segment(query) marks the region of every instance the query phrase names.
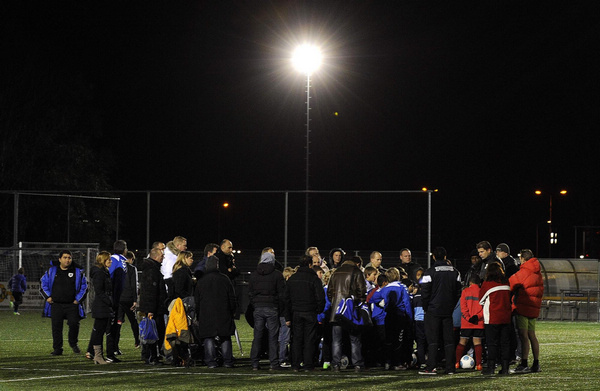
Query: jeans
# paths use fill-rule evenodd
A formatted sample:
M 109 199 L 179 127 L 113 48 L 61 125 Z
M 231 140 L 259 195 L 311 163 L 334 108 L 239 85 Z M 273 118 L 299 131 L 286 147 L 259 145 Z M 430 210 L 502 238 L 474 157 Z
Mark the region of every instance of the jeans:
M 334 323 L 332 329 L 332 365 L 339 368 L 342 355 L 342 341 L 343 331 L 342 327 Z M 362 346 L 361 338 L 360 334 L 354 334 L 350 333 L 351 353 L 352 365 L 363 367 L 364 363 L 361 350 Z
M 262 350 L 262 342 L 265 331 L 267 331 L 269 342 L 269 356 L 270 366 L 274 368 L 279 366 L 278 355 L 279 317 L 277 309 L 269 307 L 257 307 L 254 311 L 254 336 L 251 351 L 251 359 L 253 367 L 258 367 Z
M 209 367 L 217 367 L 218 365 L 217 361 L 216 342 L 214 337 L 209 338 L 205 338 L 203 342 L 204 344 L 204 358 L 205 364 Z M 226 337 L 219 337 L 221 344 L 221 353 L 223 358 L 224 366 L 227 367 L 233 367 L 234 363 L 234 360 L 232 352 L 232 346 L 231 335 Z
M 317 314 L 314 312 L 294 312 L 292 322 L 292 366 L 295 370 L 300 368 L 300 363 L 304 361 L 304 368 L 308 370 L 314 369 L 314 361 L 315 343 L 317 327 Z
M 69 303 L 67 304 L 59 303 L 55 303 L 51 304 L 51 321 L 52 325 L 53 347 L 54 351 L 62 351 L 63 345 L 63 321 L 66 317 L 69 328 L 68 337 L 69 346 L 73 347 L 76 346 L 78 342 L 78 336 L 80 323 L 79 308 L 78 304 Z
M 290 328 L 286 324 L 285 317 L 280 317 L 279 320 L 280 324 L 279 333 L 279 363 L 282 364 L 286 362 L 289 362 L 287 346 L 290 341 Z
M 443 336 L 443 343 L 446 362 L 446 371 L 451 372 L 455 372 L 455 347 L 452 316 L 441 317 L 425 313 L 425 330 L 428 343 L 427 370 L 432 370 L 436 368 L 437 364 L 437 353 L 440 342 L 440 332 Z

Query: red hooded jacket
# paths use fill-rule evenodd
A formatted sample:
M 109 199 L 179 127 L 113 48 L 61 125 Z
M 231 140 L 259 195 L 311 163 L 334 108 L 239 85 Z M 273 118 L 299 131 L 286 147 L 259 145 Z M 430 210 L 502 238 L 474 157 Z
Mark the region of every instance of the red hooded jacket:
M 480 287 L 476 284 L 472 284 L 472 285 L 464 289 L 462 293 L 460 302 L 461 304 L 461 329 L 484 329 L 483 309 L 479 301 Z M 474 315 L 478 315 L 478 323 L 474 324 L 467 321 Z
M 513 275 L 509 279 L 511 290 L 514 296 L 512 308 L 520 315 L 530 318 L 536 318 L 539 316 L 544 289 L 543 281 L 540 264 L 537 258 L 531 258 L 522 264 L 519 271 Z

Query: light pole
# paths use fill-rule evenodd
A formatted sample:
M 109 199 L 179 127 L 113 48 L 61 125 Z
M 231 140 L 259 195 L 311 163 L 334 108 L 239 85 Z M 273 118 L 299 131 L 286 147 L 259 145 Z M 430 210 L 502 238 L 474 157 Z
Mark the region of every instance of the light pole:
M 548 257 L 551 258 L 551 253 L 552 245 L 558 243 L 557 235 L 553 232 L 552 227 L 552 222 L 553 200 L 553 195 L 549 193 L 549 218 L 547 222 L 549 229 L 549 244 Z M 561 190 L 558 194 L 563 196 L 567 194 L 567 190 Z M 540 190 L 536 190 L 535 193 L 536 195 L 540 196 L 544 193 Z M 536 234 L 537 236 L 537 231 Z
M 229 207 L 229 203 L 227 202 L 225 202 L 220 205 L 219 204 L 218 213 L 218 234 L 217 239 L 218 241 L 222 240 L 221 235 L 221 209 L 226 209 Z
M 306 156 L 305 191 L 305 248 L 308 247 L 309 221 L 309 178 L 310 134 L 310 78 L 312 73 L 317 70 L 321 63 L 321 55 L 320 51 L 316 46 L 305 44 L 298 47 L 293 54 L 292 61 L 296 69 L 306 75 Z

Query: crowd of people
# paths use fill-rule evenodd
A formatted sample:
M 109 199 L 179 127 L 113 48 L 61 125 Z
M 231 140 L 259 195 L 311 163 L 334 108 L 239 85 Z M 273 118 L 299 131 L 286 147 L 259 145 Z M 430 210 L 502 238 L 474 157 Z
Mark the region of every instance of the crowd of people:
M 398 371 L 414 369 L 421 375 L 453 374 L 472 356 L 472 369 L 486 375 L 497 374 L 540 372 L 539 345 L 535 332 L 543 291 L 543 282 L 538 261 L 529 249 L 520 250 L 519 261 L 511 256 L 509 246 L 501 242 L 494 251 L 489 242 L 481 241 L 472 252 L 471 266 L 464 278 L 448 259 L 444 247 L 436 247 L 431 253 L 433 264 L 427 270 L 413 260 L 410 249 L 403 248 L 395 265 L 383 265 L 382 253 L 373 250 L 365 266 L 361 257 L 347 254 L 340 248 L 333 248 L 327 257 L 321 257 L 317 247 L 309 247 L 294 268 L 284 267 L 276 260 L 273 248 L 266 247 L 248 281 L 249 303 L 244 317 L 254 329 L 250 358 L 252 369 L 258 371 L 266 358 L 270 371 L 352 370 L 360 372 L 374 368 Z M 94 294 L 91 311 L 94 322 L 86 356 L 97 364 L 119 363 L 121 326 L 126 320 L 130 322 L 136 348 L 141 347 L 140 358 L 148 365 L 187 365 L 195 360 L 203 362 L 208 368 L 235 368 L 232 337 L 238 338 L 235 321 L 239 303 L 233 281 L 239 274 L 233 255 L 233 243 L 225 238 L 220 244 L 210 243 L 205 246 L 202 260 L 195 262 L 184 237 L 178 236 L 167 243 L 155 242 L 147 257 L 137 262 L 124 241 L 116 240 L 112 254 L 102 250 L 89 274 Z M 85 316 L 81 302 L 88 289 L 83 267 L 74 263 L 70 251 L 63 251 L 41 279 L 41 292 L 46 300 L 44 314 L 52 318 L 53 355 L 63 354 L 62 322 L 66 318 L 69 327 L 68 342 L 74 353 L 81 353 L 78 344 L 79 320 Z M 151 319 L 158 338 L 149 341 L 139 334 L 138 317 Z M 528 360 L 530 349 L 534 358 L 530 366 Z

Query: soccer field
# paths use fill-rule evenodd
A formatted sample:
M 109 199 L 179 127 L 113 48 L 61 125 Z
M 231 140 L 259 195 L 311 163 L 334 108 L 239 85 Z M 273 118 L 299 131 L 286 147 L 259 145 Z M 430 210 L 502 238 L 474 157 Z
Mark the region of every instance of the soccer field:
M 351 370 L 338 373 L 326 372 L 298 373 L 283 371 L 275 373 L 264 370 L 257 372 L 251 370 L 249 356 L 252 337 L 252 330 L 243 319 L 236 322 L 242 343 L 243 357 L 234 342 L 234 353 L 236 360 L 236 369 L 209 369 L 204 366 L 181 368 L 167 366 L 151 367 L 141 363 L 139 350 L 134 348 L 132 335 L 128 324 L 123 325 L 121 344 L 123 363 L 96 366 L 82 354 L 73 354 L 69 348 L 66 337 L 67 327 L 65 322 L 65 350 L 63 356 L 49 356 L 52 349 L 50 320 L 41 318 L 40 313 L 23 311 L 21 316 L 14 316 L 11 311 L 0 311 L 0 390 L 18 390 L 141 389 L 164 389 L 187 390 L 209 388 L 219 390 L 336 390 L 350 389 L 371 390 L 439 389 L 456 390 L 596 390 L 600 389 L 600 323 L 538 322 L 538 336 L 541 346 L 541 373 L 519 375 L 484 377 L 477 372 L 459 370 L 456 375 L 421 376 L 415 371 L 394 372 L 376 369 L 358 374 Z M 93 319 L 89 317 L 81 322 L 79 347 L 84 351 L 89 339 Z M 269 366 L 265 360 L 263 368 Z

